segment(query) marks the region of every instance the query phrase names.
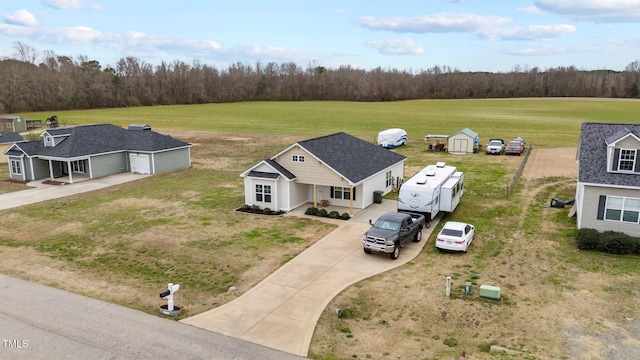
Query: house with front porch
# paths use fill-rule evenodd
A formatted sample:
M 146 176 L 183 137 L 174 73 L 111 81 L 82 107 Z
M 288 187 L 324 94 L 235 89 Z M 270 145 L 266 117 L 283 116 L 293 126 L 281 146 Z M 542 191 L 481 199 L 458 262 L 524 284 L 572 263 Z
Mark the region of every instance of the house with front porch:
M 577 157 L 579 169 L 576 192 L 576 205 L 577 227 L 595 229 L 601 232 L 608 231 L 618 231 L 637 237 L 640 233 L 640 124 L 588 123 L 582 123 Z
M 277 211 L 289 211 L 305 204 L 311 203 L 316 207 L 323 204 L 348 207 L 352 215 L 354 209 L 363 209 L 374 202 L 374 192 L 388 193 L 398 186 L 404 177 L 404 165 L 406 157 L 343 132 L 296 142 L 272 157 L 261 161 L 239 175 L 244 179 L 245 203 Z
M 81 179 L 91 179 L 123 172 L 130 172 L 142 174 L 154 174 L 190 166 L 190 144 L 153 131 L 147 126 L 137 126 L 127 129 L 109 124 L 98 124 L 64 128 L 48 129 L 41 134 L 42 140 L 13 143 L 3 154 L 8 157 L 10 179 L 22 181 L 31 181 L 46 178 L 53 179 L 65 177 L 65 182 L 71 183 Z

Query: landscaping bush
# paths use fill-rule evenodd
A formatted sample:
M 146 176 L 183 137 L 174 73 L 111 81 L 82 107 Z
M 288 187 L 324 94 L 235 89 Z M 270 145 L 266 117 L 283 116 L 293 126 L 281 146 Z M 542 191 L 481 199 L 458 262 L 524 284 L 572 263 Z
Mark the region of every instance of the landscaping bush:
M 327 217 L 328 215 L 328 213 L 326 209 L 319 209 L 317 213 L 317 216 L 323 217 Z
M 269 214 L 272 212 L 270 208 L 267 207 L 263 209 L 263 213 L 268 215 Z
M 577 245 L 578 249 L 583 250 L 599 250 L 600 234 L 597 230 L 593 229 L 583 228 L 584 229 L 579 229 L 576 235 Z
M 257 205 L 252 205 L 251 208 L 253 211 L 259 211 L 260 209 L 261 208 Z
M 251 206 L 247 204 L 243 205 L 240 209 L 241 210 L 247 210 L 251 209 Z
M 345 214 L 344 212 L 341 216 L 341 218 L 344 220 L 349 220 L 351 218 L 349 214 L 345 212 Z
M 630 254 L 635 252 L 635 242 L 632 241 L 631 237 L 625 234 L 620 232 L 611 231 L 607 231 L 602 234 L 603 244 L 605 248 L 605 252 L 613 254 Z
M 333 219 L 337 219 L 340 218 L 340 214 L 339 212 L 334 210 L 334 211 L 329 212 L 328 217 Z
M 314 207 L 310 207 L 306 209 L 305 214 L 308 215 L 317 215 L 318 211 L 318 208 Z
M 576 236 L 578 250 L 594 250 L 607 253 L 616 254 L 625 254 L 640 253 L 640 239 L 628 236 L 628 235 L 620 232 L 612 231 L 608 231 L 601 233 L 594 229 L 579 229 Z

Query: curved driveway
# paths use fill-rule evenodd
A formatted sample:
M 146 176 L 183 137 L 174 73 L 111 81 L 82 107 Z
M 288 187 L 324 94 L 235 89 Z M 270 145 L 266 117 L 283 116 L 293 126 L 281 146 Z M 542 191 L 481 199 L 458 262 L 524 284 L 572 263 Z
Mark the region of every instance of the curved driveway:
M 363 234 L 369 228 L 368 219 L 374 219 L 388 211 L 396 211 L 396 201 L 384 200 L 382 204 L 373 204 L 353 217 L 280 268 L 257 285 L 233 301 L 216 308 L 182 320 L 180 322 L 301 356 L 307 356 L 309 347 L 317 321 L 329 302 L 345 288 L 359 281 L 402 265 L 416 257 L 422 249 L 427 240 L 420 243 L 411 243 L 402 250 L 398 259 L 394 261 L 387 256 L 364 254 L 361 243 Z M 427 239 L 440 218 L 432 222 L 431 228 L 424 230 L 423 239 Z
M 412 243 L 402 249 L 399 259 L 393 261 L 388 256 L 364 254 L 362 250 L 362 236 L 369 227 L 368 221 L 388 211 L 396 211 L 396 201 L 383 200 L 382 204 L 373 204 L 347 221 L 339 221 L 340 226 L 235 300 L 219 307 L 182 320 L 186 324 L 296 355 L 306 357 L 317 321 L 329 302 L 345 288 L 359 281 L 402 265 L 416 257 L 426 242 Z M 144 176 L 124 173 L 97 179 L 60 186 L 43 185 L 41 181 L 28 183 L 33 189 L 0 195 L 0 210 L 90 191 L 138 179 Z M 440 218 L 432 222 L 431 229 L 424 229 L 423 238 L 427 239 Z M 34 353 L 30 351 L 20 353 L 30 358 Z M 213 358 L 225 358 L 229 355 L 219 354 Z M 9 314 L 0 312 L 0 320 Z M 112 312 L 107 318 L 119 318 Z M 200 354 L 192 354 L 188 357 L 200 358 Z M 306 216 L 294 211 L 290 215 Z M 133 346 L 123 340 L 123 346 Z M 237 354 L 231 357 L 245 358 Z M 139 314 L 146 319 L 149 315 Z M 97 344 L 91 344 L 94 351 Z M 117 350 L 115 354 L 124 354 Z

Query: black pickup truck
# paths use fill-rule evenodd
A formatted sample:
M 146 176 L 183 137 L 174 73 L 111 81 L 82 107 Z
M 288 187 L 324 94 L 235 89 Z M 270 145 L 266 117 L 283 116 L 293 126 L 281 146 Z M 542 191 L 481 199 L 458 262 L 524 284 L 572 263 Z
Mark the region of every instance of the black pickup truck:
M 398 259 L 400 249 L 411 241 L 418 242 L 422 239 L 422 230 L 425 226 L 425 219 L 424 215 L 414 213 L 394 212 L 390 212 L 383 215 L 374 223 L 369 221 L 372 226 L 364 235 L 363 244 L 363 249 L 366 254 L 377 253 L 389 254 L 392 260 Z

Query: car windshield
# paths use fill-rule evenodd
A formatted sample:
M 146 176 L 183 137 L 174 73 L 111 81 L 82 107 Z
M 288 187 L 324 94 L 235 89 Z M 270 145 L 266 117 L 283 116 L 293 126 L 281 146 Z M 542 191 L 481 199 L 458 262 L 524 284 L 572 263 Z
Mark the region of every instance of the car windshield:
M 520 145 L 520 143 L 518 142 L 509 142 L 508 146 L 510 146 L 519 147 Z
M 498 141 L 491 141 L 489 144 L 489 145 L 494 146 L 498 146 L 502 145 L 502 143 Z
M 441 234 L 443 235 L 457 237 L 462 237 L 463 233 L 461 230 L 459 230 L 443 228 Z
M 387 230 L 397 231 L 399 229 L 399 225 L 397 222 L 393 222 L 385 220 L 378 220 L 373 227 Z

